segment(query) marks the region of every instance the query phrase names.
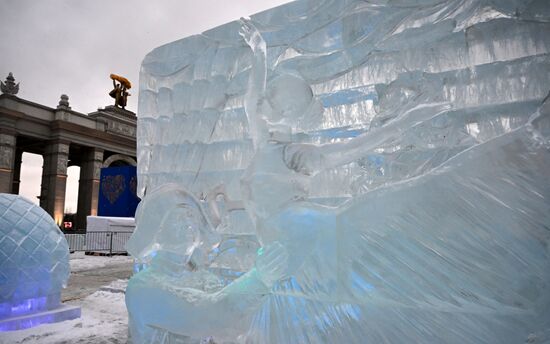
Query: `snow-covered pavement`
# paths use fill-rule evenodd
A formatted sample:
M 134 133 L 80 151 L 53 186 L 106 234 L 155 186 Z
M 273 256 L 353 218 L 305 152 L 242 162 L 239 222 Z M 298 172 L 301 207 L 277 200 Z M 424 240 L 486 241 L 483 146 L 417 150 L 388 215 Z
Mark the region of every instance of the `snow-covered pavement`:
M 68 287 L 62 291 L 62 301 L 64 302 L 82 299 L 92 294 L 103 286 L 107 285 L 113 281 L 120 279 L 128 279 L 132 273 L 133 261 L 131 257 L 127 256 L 115 256 L 111 257 L 99 256 L 87 256 L 82 252 L 71 254 L 70 266 L 71 264 L 71 275 L 68 283 Z
M 130 264 L 134 261 L 130 256 L 116 255 L 111 257 L 86 255 L 82 252 L 77 252 L 70 255 L 70 262 L 71 272 L 78 272 L 87 270 L 98 269 L 104 267 L 121 264 Z
M 132 259 L 126 256 L 105 257 L 101 256 L 86 256 L 81 253 L 71 254 L 71 277 L 68 288 L 62 294 L 63 300 L 70 299 L 67 304 L 80 305 L 82 309 L 82 314 L 81 318 L 54 324 L 47 324 L 22 331 L 0 332 L 0 344 L 32 344 L 107 343 L 114 344 L 127 342 L 127 313 L 124 301 L 124 293 L 127 283 L 127 278 L 131 275 Z M 117 279 L 117 274 L 123 278 Z M 93 284 L 94 279 L 97 283 Z

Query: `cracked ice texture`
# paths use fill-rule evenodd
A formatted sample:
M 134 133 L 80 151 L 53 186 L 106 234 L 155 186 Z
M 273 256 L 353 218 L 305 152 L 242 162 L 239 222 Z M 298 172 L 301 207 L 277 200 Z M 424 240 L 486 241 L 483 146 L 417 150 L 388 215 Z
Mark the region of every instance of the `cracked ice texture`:
M 59 305 L 61 289 L 66 285 L 70 273 L 68 244 L 64 236 L 49 214 L 41 208 L 23 197 L 11 194 L 0 194 L 0 318 L 19 315 L 39 310 L 51 309 Z
M 258 53 L 238 35 L 244 24 L 236 21 L 158 48 L 147 55 L 141 69 L 138 129 L 138 170 L 141 195 L 171 182 L 201 198 L 222 182 L 229 199 L 245 201 L 246 212 L 228 213 L 217 231 L 227 233 L 254 233 L 264 247 L 278 241 L 288 252 L 289 270 L 250 315 L 248 328 L 237 334 L 214 325 L 197 336 L 213 335 L 216 340 L 270 343 L 403 342 L 493 343 L 540 342 L 550 340 L 550 101 L 550 7 L 546 1 L 379 1 L 296 1 L 250 17 L 265 44 L 266 102 L 273 108 L 286 109 L 273 85 L 288 75 L 301 81 L 288 83 L 300 97 L 289 98 L 288 109 L 301 109 L 303 120 L 286 122 L 261 117 L 269 133 L 287 135 L 286 143 L 258 143 L 257 128 L 251 125 L 263 112 L 245 110 Z M 301 92 L 299 83 L 306 83 L 309 92 Z M 235 317 L 232 329 L 245 318 Z M 312 97 L 303 107 L 299 98 Z

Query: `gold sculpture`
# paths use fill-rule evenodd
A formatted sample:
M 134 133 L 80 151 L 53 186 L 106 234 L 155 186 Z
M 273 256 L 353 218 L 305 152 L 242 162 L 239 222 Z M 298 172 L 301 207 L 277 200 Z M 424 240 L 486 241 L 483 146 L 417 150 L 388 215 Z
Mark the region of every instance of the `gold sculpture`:
M 113 90 L 108 94 L 115 99 L 115 106 L 120 107 L 124 110 L 127 103 L 127 97 L 132 95 L 126 91 L 131 88 L 131 82 L 127 79 L 121 76 L 114 74 L 110 74 L 110 77 L 113 81 Z

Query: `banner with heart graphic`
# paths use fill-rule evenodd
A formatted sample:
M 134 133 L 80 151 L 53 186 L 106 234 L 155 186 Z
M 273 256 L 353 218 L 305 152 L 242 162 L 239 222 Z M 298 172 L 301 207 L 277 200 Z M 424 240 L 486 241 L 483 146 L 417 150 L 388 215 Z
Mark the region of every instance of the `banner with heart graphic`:
M 105 176 L 101 181 L 102 194 L 109 200 L 110 204 L 114 204 L 118 199 L 125 189 L 125 183 L 126 181 L 124 175 L 118 174 L 120 175 L 113 175 Z
M 123 166 L 121 167 L 110 167 L 101 169 L 100 185 L 100 189 L 98 205 L 98 216 L 125 217 L 133 217 L 139 200 L 136 194 L 137 183 L 136 170 L 136 166 Z

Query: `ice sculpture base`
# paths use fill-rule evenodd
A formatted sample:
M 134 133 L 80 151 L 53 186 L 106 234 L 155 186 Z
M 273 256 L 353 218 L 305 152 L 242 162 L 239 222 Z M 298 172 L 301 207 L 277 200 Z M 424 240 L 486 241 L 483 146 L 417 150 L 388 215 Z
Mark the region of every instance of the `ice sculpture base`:
M 0 332 L 7 331 L 21 330 L 37 326 L 42 324 L 55 323 L 78 318 L 81 316 L 81 306 L 65 305 L 61 305 L 59 308 L 26 315 L 7 318 L 0 320 Z

